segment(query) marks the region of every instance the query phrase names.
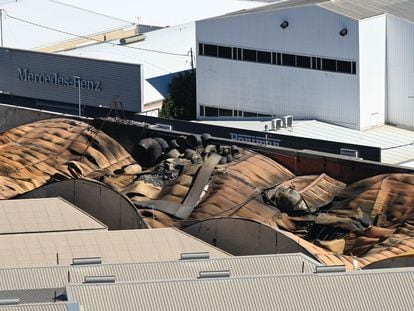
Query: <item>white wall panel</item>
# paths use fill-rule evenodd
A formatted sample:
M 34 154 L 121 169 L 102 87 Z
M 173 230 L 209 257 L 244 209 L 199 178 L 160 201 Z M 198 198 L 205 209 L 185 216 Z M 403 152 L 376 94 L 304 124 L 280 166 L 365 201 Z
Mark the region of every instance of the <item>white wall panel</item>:
M 406 128 L 414 129 L 414 24 L 400 19 L 396 17 L 388 15 L 387 18 L 387 83 L 388 87 L 387 100 L 387 122 Z
M 360 128 L 361 130 L 376 126 L 383 125 L 385 120 L 385 116 L 386 72 L 386 16 L 384 15 L 360 21 L 359 30 L 359 49 L 360 53 L 359 60 L 360 92 Z
M 358 56 L 358 22 L 348 18 L 315 6 L 306 6 L 288 9 L 278 11 L 262 12 L 225 17 L 200 21 L 196 25 L 196 31 L 197 41 L 210 42 L 217 44 L 230 45 L 267 50 L 275 50 L 283 52 L 299 52 L 306 54 L 355 60 Z M 345 26 L 348 30 L 348 35 L 344 37 L 339 36 L 339 31 Z M 285 20 L 289 22 L 289 27 L 282 29 L 279 25 Z
M 358 79 L 356 75 L 332 73 L 303 69 L 219 59 L 204 57 L 200 57 L 198 61 L 198 68 L 204 68 L 197 71 L 197 96 L 199 105 L 216 106 L 224 108 L 280 115 L 293 114 L 294 118 L 305 119 L 316 119 L 358 129 L 358 103 L 359 99 L 358 88 Z
M 199 56 L 197 60 L 197 99 L 198 105 L 216 106 L 225 108 L 276 114 L 277 115 L 293 114 L 295 118 L 321 120 L 353 128 L 359 128 L 359 75 L 332 73 L 320 71 L 238 61 Z M 197 23 L 197 41 L 209 43 L 291 53 L 358 61 L 358 22 L 317 7 L 307 6 L 279 11 L 256 13 L 202 21 Z M 283 31 L 279 26 L 283 20 L 289 20 L 289 27 Z M 348 30 L 348 35 L 343 37 L 338 34 L 345 26 Z

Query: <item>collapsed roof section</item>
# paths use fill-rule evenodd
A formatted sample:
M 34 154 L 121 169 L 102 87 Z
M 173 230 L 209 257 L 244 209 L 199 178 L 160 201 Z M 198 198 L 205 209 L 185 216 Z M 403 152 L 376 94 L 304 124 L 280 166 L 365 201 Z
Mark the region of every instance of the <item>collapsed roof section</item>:
M 267 235 L 264 239 L 273 239 L 281 236 L 290 244 L 295 243 L 298 247 L 289 247 L 296 251 L 301 248 L 324 264 L 344 264 L 350 269 L 365 267 L 379 261 L 411 254 L 414 250 L 414 216 L 413 212 L 414 174 L 388 174 L 376 176 L 348 185 L 323 173 L 324 167 L 320 168 L 319 174 L 306 176 L 296 176 L 282 165 L 264 155 L 234 146 L 212 143 L 208 136 L 190 136 L 173 139 L 145 138 L 136 145 L 138 161 L 147 167 L 144 172 L 127 151 L 111 138 L 82 122 L 63 119 L 54 119 L 34 123 L 13 129 L 0 136 L 0 198 L 9 198 L 57 179 L 84 177 L 97 179 L 130 198 L 149 227 L 176 227 L 182 229 L 214 219 L 235 219 L 249 223 L 253 222 L 275 231 L 274 235 Z M 216 241 L 215 231 L 211 229 L 209 241 Z M 234 238 L 245 240 L 243 232 Z M 277 252 L 283 253 L 288 248 L 279 247 Z M 223 245 L 225 250 L 231 250 L 231 245 Z M 251 233 L 246 224 L 246 235 Z
M 0 199 L 7 199 L 34 189 L 55 179 L 63 179 L 79 177 L 95 177 L 110 174 L 116 170 L 136 163 L 126 150 L 112 138 L 85 123 L 68 119 L 51 119 L 20 126 L 10 130 L 0 135 Z

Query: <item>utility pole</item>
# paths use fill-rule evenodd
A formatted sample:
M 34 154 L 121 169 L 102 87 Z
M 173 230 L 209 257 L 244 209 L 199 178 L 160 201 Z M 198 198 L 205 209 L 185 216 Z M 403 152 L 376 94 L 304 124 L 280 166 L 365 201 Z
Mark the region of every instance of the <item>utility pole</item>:
M 79 118 L 81 115 L 81 80 L 80 76 L 73 76 L 74 80 L 75 88 L 76 86 L 76 81 L 78 82 L 78 114 Z
M 2 19 L 3 9 L 0 9 L 0 27 L 1 43 L 1 47 L 3 47 L 3 26 L 2 22 L 3 18 Z

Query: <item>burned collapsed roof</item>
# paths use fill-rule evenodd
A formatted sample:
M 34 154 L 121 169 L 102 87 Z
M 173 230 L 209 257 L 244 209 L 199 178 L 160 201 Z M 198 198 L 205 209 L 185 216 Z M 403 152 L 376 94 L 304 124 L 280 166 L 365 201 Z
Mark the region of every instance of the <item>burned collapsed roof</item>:
M 381 260 L 408 254 L 414 250 L 413 204 L 414 174 L 385 174 L 371 177 L 348 185 L 323 173 L 316 175 L 296 176 L 284 166 L 262 154 L 234 146 L 210 144 L 207 136 L 202 140 L 195 136 L 181 137 L 168 141 L 161 138 L 149 138 L 137 144 L 138 160 L 145 165 L 143 169 L 121 145 L 107 135 L 82 122 L 64 119 L 51 119 L 18 127 L 0 135 L 0 173 L 0 198 L 10 198 L 56 180 L 72 178 L 92 178 L 101 181 L 130 198 L 149 227 L 167 227 L 172 226 L 182 229 L 192 224 L 210 219 L 229 217 L 262 223 L 277 230 L 302 247 L 321 262 L 327 264 L 344 264 L 352 270 L 356 258 L 360 268 Z

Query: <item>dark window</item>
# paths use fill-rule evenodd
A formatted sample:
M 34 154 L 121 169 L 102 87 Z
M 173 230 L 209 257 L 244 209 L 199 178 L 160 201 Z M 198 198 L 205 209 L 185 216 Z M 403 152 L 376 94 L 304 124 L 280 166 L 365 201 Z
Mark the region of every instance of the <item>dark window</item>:
M 231 59 L 232 57 L 232 51 L 230 47 L 228 47 L 218 46 L 218 57 L 223 58 Z
M 242 49 L 240 48 L 236 49 L 238 50 L 237 57 L 238 60 L 242 60 Z
M 216 45 L 204 44 L 204 55 L 206 56 L 210 56 L 217 57 L 217 47 Z
M 204 46 L 203 43 L 199 43 L 199 55 L 204 55 L 203 50 Z
M 296 56 L 291 54 L 282 54 L 282 64 L 285 66 L 296 66 Z
M 276 64 L 277 62 L 277 53 L 273 52 L 272 53 L 272 64 Z
M 205 116 L 212 117 L 217 117 L 218 115 L 218 108 L 206 106 L 205 109 Z
M 243 60 L 247 61 L 251 61 L 256 62 L 257 60 L 256 50 L 247 49 L 243 49 Z
M 302 68 L 311 68 L 311 58 L 307 56 L 296 56 L 296 66 Z
M 339 60 L 337 62 L 337 72 L 346 73 L 352 74 L 352 62 L 347 61 L 343 61 Z
M 257 54 L 257 61 L 261 63 L 271 63 L 271 54 L 270 52 L 258 51 Z
M 204 116 L 204 106 L 200 105 L 200 115 L 201 117 Z
M 324 58 L 322 60 L 322 70 L 327 71 L 331 71 L 336 72 L 336 60 L 332 59 L 328 59 Z
M 264 114 L 258 113 L 258 117 L 261 117 L 265 118 L 263 117 L 269 118 L 272 116 L 268 114 Z
M 257 117 L 257 113 L 247 112 L 245 110 L 244 115 L 244 117 L 255 117 L 256 118 Z
M 355 74 L 357 73 L 356 70 L 357 72 L 356 67 L 356 62 L 352 62 L 352 73 Z
M 232 117 L 233 115 L 233 111 L 228 109 L 224 109 L 220 108 L 219 111 L 219 116 L 224 117 Z
M 243 117 L 243 112 L 242 111 L 234 110 L 234 117 Z

